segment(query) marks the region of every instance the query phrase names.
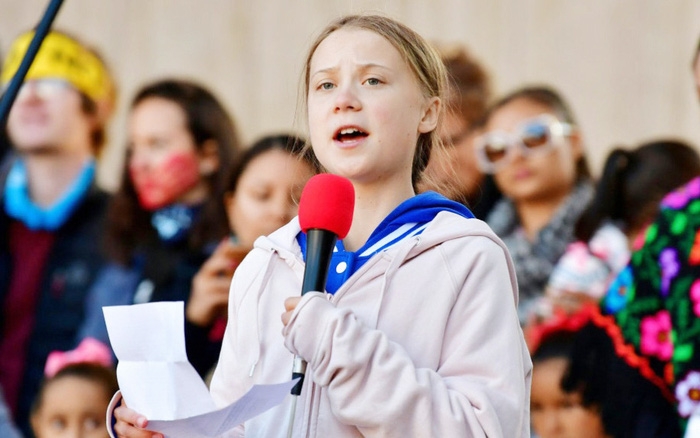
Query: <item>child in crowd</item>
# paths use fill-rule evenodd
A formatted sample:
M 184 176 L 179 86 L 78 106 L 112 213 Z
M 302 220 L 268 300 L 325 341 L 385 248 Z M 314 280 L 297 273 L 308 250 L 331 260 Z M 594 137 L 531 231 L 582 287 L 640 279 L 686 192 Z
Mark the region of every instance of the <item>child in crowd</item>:
M 300 193 L 307 180 L 318 171 L 318 165 L 313 156 L 304 149 L 304 140 L 290 135 L 272 135 L 261 138 L 241 154 L 226 181 L 224 200 L 232 236 L 221 243 L 193 279 L 191 296 L 186 308 L 186 335 L 189 339 L 188 359 L 197 368 L 210 365 L 218 359 L 225 326 L 231 277 L 244 256 L 251 250 L 256 239 L 260 236 L 268 235 L 288 222 L 296 216 Z M 206 338 L 217 342 L 206 342 Z
M 86 438 L 105 438 L 109 437 L 105 421 L 105 413 L 112 395 L 118 389 L 116 375 L 112 367 L 110 351 L 105 345 L 93 339 L 88 338 L 82 341 L 78 348 L 69 352 L 52 352 L 47 361 L 46 375 L 33 405 L 30 418 L 33 432 L 37 438 L 77 437 Z
M 680 431 L 673 407 L 673 395 L 650 369 L 648 362 L 624 345 L 620 328 L 611 317 L 602 315 L 597 306 L 588 304 L 573 314 L 560 313 L 543 323 L 528 328 L 528 338 L 533 354 L 533 370 L 531 408 L 533 429 L 540 438 L 559 437 L 614 438 L 679 437 Z
M 631 150 L 615 149 L 607 157 L 602 174 L 596 186 L 595 196 L 576 224 L 575 234 L 578 241 L 569 246 L 553 271 L 547 289 L 547 303 L 570 311 L 574 310 L 583 302 L 600 300 L 612 281 L 627 266 L 631 250 L 639 249 L 643 243 L 644 231 L 658 212 L 659 203 L 665 195 L 700 174 L 700 158 L 692 145 L 672 140 L 660 140 L 643 144 Z
M 215 247 L 229 232 L 223 203 L 224 183 L 230 164 L 239 150 L 235 128 L 226 110 L 211 92 L 199 85 L 188 81 L 166 79 L 148 84 L 138 91 L 132 102 L 129 120 L 127 159 L 124 166 L 121 186 L 111 202 L 105 234 L 111 263 L 101 271 L 91 292 L 87 319 L 81 331 L 81 337 L 93 337 L 109 345 L 102 306 L 163 301 L 188 301 L 193 278 Z M 198 372 L 203 375 L 213 365 L 212 361 L 196 363 Z M 186 339 L 189 348 L 201 348 L 201 339 Z
M 575 335 L 588 320 L 587 313 L 582 312 L 570 316 L 560 313 L 544 322 L 529 326 L 526 332 L 529 346 L 532 352 L 533 367 L 531 397 L 531 418 L 533 431 L 538 438 L 606 438 L 600 414 L 600 407 L 584 405 L 581 391 L 565 392 L 562 386 L 562 381 L 568 370 L 573 349 Z
M 298 400 L 291 395 L 281 404 L 237 427 L 237 436 L 317 436 L 322 437 L 379 436 L 489 436 L 522 437 L 529 436 L 529 391 L 531 364 L 518 321 L 515 273 L 506 248 L 484 222 L 473 220 L 467 208 L 434 192 L 415 194 L 432 149 L 440 146 L 438 131 L 447 79 L 442 61 L 426 41 L 409 28 L 387 17 L 346 16 L 330 24 L 313 43 L 305 63 L 304 90 L 311 144 L 316 157 L 327 171 L 349 179 L 355 190 L 354 218 L 348 235 L 336 244 L 326 289 L 299 296 L 304 268 L 304 236 L 296 219 L 268 237 L 260 238 L 234 275 L 229 303 L 229 317 L 220 360 L 211 384 L 212 397 L 220 407 L 240 398 L 252 385 L 289 380 L 295 354 L 307 361 L 306 380 Z M 147 419 L 123 405 L 115 410 L 115 430 L 119 437 L 151 437 Z
M 519 315 L 522 324 L 526 323 L 544 292 L 547 281 L 554 266 L 573 239 L 574 224 L 593 196 L 593 189 L 587 164 L 581 135 L 571 111 L 560 94 L 548 87 L 526 87 L 511 93 L 497 101 L 490 109 L 486 118 L 485 133 L 477 139 L 477 156 L 483 171 L 494 175 L 496 183 L 505 197 L 494 206 L 486 221 L 508 247 L 516 268 L 520 296 Z

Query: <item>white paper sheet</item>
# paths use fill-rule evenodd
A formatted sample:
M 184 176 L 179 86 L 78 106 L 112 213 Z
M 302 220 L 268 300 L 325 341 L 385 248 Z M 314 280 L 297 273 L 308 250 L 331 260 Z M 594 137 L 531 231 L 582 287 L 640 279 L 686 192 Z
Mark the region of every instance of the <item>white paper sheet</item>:
M 238 401 L 218 411 L 205 385 L 187 359 L 184 338 L 184 302 L 159 302 L 136 305 L 104 307 L 103 310 L 111 344 L 118 359 L 117 376 L 122 395 L 127 405 L 149 419 L 148 429 L 164 433 L 169 438 L 187 437 L 196 438 L 215 437 L 281 403 L 289 393 L 296 380 L 273 385 L 256 385 Z

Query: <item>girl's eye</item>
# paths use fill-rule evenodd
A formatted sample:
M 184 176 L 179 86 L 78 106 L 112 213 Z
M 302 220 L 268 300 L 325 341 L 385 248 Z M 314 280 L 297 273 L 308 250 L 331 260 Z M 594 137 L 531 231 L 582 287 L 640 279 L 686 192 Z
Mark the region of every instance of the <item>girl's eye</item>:
M 374 86 L 374 85 L 378 85 L 382 82 L 379 79 L 375 78 L 370 78 L 366 80 L 366 84 Z
M 84 419 L 84 430 L 90 431 L 95 430 L 97 430 L 100 426 L 100 420 L 97 418 L 91 417 L 89 417 Z
M 267 201 L 270 197 L 270 193 L 268 191 L 264 190 L 258 190 L 256 191 L 252 191 L 251 194 L 252 198 L 257 201 L 263 202 Z
M 50 427 L 54 430 L 61 431 L 65 429 L 66 427 L 66 423 L 65 419 L 61 417 L 56 417 L 58 418 L 52 418 L 50 422 Z
M 325 90 L 329 90 L 333 88 L 334 86 L 332 83 L 328 82 L 322 82 L 318 87 L 318 89 Z
M 168 145 L 168 141 L 163 138 L 157 137 L 156 138 L 152 138 L 149 143 L 150 148 L 159 149 L 166 147 Z

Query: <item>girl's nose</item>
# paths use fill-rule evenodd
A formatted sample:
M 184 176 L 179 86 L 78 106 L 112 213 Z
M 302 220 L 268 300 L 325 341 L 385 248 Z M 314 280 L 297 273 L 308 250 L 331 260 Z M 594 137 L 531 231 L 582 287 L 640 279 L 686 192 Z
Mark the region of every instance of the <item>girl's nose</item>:
M 32 81 L 27 81 L 21 86 L 18 94 L 16 100 L 19 101 L 35 102 L 40 100 L 40 96 L 37 90 L 36 82 Z
M 561 420 L 557 412 L 551 412 L 546 415 L 542 422 L 542 429 L 540 432 L 543 438 L 553 438 L 558 436 L 561 431 Z
M 356 92 L 353 87 L 349 86 L 344 87 L 339 87 L 336 95 L 335 108 L 336 112 L 340 111 L 351 110 L 357 111 L 357 110 L 361 109 L 361 104 Z
M 141 155 L 142 154 L 139 154 L 133 153 L 129 158 L 128 166 L 131 171 L 136 171 L 141 170 L 145 167 L 144 162 L 145 164 L 145 161 Z
M 149 167 L 151 159 L 148 151 L 143 148 L 139 147 L 133 147 L 130 153 L 129 158 L 128 164 L 130 169 L 135 170 L 143 170 Z

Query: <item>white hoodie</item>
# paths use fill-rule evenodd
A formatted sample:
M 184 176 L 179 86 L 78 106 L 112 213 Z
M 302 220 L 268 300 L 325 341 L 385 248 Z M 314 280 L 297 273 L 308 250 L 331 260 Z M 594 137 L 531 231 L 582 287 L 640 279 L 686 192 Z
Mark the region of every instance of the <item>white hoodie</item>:
M 513 265 L 505 247 L 485 223 L 449 212 L 439 213 L 423 232 L 377 254 L 349 278 L 334 295 L 311 292 L 303 297 L 286 328 L 282 326 L 283 300 L 300 292 L 304 267 L 296 237 L 300 230 L 296 219 L 268 237 L 258 238 L 254 249 L 236 270 L 230 291 L 229 320 L 218 365 L 211 386 L 211 394 L 220 407 L 238 399 L 254 384 L 279 383 L 290 379 L 294 353 L 308 361 L 305 384 L 296 404 L 293 432 L 294 437 L 529 437 L 529 397 L 532 366 L 517 316 L 517 287 Z M 291 394 L 284 403 L 245 423 L 227 436 L 286 437 L 293 407 Z

